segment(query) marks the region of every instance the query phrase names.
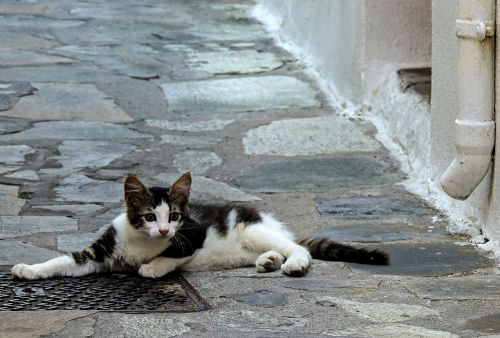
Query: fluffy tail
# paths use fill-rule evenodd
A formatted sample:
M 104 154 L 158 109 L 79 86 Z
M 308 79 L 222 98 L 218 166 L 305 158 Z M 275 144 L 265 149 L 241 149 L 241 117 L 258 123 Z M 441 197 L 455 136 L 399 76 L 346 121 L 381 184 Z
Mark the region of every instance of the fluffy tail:
M 387 253 L 376 250 L 369 250 L 362 248 L 357 248 L 347 245 L 341 244 L 326 238 L 305 238 L 297 241 L 297 243 L 309 249 L 312 257 L 316 259 L 331 261 L 340 261 L 374 265 L 389 265 L 389 257 Z

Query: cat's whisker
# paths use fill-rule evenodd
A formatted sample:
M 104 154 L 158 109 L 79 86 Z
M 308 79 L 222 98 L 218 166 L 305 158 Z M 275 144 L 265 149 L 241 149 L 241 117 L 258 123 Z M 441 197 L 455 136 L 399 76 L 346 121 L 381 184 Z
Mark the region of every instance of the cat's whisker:
M 190 240 L 184 235 L 181 233 L 177 233 L 177 234 L 185 239 L 185 243 L 186 241 L 188 245 L 189 243 L 190 249 L 194 251 L 193 249 L 194 249 L 192 245 Z
M 185 246 L 183 242 L 184 241 L 179 238 L 174 236 L 173 238 L 175 238 L 176 242 L 176 253 L 182 255 L 184 255 L 185 251 Z M 179 250 L 180 249 L 183 251 L 179 252 Z
M 175 236 L 174 237 L 176 241 L 177 245 L 176 250 L 177 248 L 177 253 L 179 254 L 179 249 L 183 250 L 180 253 L 181 254 L 183 255 L 186 250 L 185 249 L 184 241 L 180 238 Z M 176 235 L 178 235 L 177 233 Z

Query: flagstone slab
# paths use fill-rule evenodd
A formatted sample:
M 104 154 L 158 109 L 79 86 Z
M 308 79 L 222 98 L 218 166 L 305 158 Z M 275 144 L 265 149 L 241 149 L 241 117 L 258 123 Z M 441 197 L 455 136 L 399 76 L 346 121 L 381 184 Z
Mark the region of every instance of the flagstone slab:
M 487 275 L 483 276 L 477 276 L 453 278 L 446 278 L 418 280 L 409 280 L 404 283 L 405 287 L 415 294 L 422 298 L 434 300 L 496 300 L 500 299 L 500 275 Z
M 411 319 L 432 316 L 439 316 L 440 314 L 438 310 L 423 306 L 406 304 L 379 302 L 359 302 L 340 298 L 325 296 L 327 297 L 320 297 L 318 301 L 324 306 L 333 306 L 338 307 L 354 315 L 376 323 L 390 323 L 407 321 Z
M 412 196 L 390 195 L 379 195 L 377 196 L 355 196 L 335 198 L 322 198 L 318 199 L 316 206 L 321 215 L 344 219 L 363 219 L 367 220 L 380 219 L 386 219 L 411 218 L 421 216 L 430 216 L 435 213 L 433 209 L 427 205 L 421 200 Z
M 124 62 L 118 61 L 112 63 L 109 67 L 118 73 L 129 77 L 134 79 L 143 80 L 148 80 L 155 79 L 160 77 L 159 73 L 153 69 L 149 69 L 148 67 L 143 67 L 132 64 L 128 64 Z M 106 64 L 102 66 L 107 66 Z
M 229 78 L 222 79 L 162 84 L 162 88 L 169 105 L 169 109 L 178 113 L 190 113 L 194 114 L 213 113 L 224 113 L 289 108 L 318 107 L 322 104 L 316 99 L 316 92 L 307 83 L 290 76 L 264 76 L 260 77 Z
M 61 255 L 60 253 L 50 250 L 44 248 L 40 248 L 32 245 L 16 241 L 6 240 L 0 240 L 0 266 L 11 266 L 19 263 L 32 264 L 40 263 L 57 257 Z
M 123 21 L 139 21 L 151 23 L 163 23 L 168 22 L 177 23 L 190 22 L 190 16 L 185 12 L 180 10 L 176 11 L 174 8 L 170 7 L 169 8 L 157 6 L 145 6 L 140 4 L 126 3 L 120 3 L 110 4 L 105 3 L 101 4 L 93 4 L 90 6 L 86 6 L 83 4 L 79 4 L 79 6 L 71 9 L 69 13 L 78 18 L 88 18 L 104 20 Z
M 357 292 L 362 291 L 372 291 L 377 289 L 381 283 L 381 279 L 371 278 L 361 278 L 354 276 L 344 277 L 336 276 L 336 278 L 324 278 L 308 277 L 297 279 L 284 280 L 281 285 L 287 288 L 312 292 L 324 292 L 330 294 L 344 294 L 353 289 Z
M 0 32 L 0 40 L 2 43 L 0 46 L 0 51 L 16 50 L 23 49 L 44 49 L 60 45 L 56 40 L 50 40 L 24 34 L 7 32 L 3 31 L 4 32 Z
M 203 136 L 183 135 L 179 135 L 168 134 L 160 136 L 160 144 L 167 144 L 171 145 L 188 147 L 193 148 L 205 148 L 214 146 L 222 141 L 221 139 L 213 136 Z
M 66 140 L 58 148 L 60 155 L 56 158 L 62 165 L 64 169 L 96 168 L 106 166 L 114 160 L 119 158 L 133 151 L 137 147 L 129 144 L 124 144 L 107 141 L 75 140 Z
M 35 95 L 22 98 L 11 110 L 5 111 L 0 113 L 1 115 L 8 116 L 28 118 L 38 120 L 80 120 L 110 122 L 129 122 L 134 120 L 119 108 L 112 99 L 108 97 L 100 91 L 92 84 L 50 83 L 35 83 L 34 85 L 37 89 Z
M 19 169 L 21 167 L 17 166 L 1 166 L 0 164 L 0 174 L 8 173 Z
M 0 135 L 0 141 L 29 140 L 105 140 L 128 139 L 148 139 L 152 138 L 150 135 L 142 134 L 131 129 L 123 125 L 109 123 L 89 121 L 50 121 L 34 123 L 32 128 L 17 133 L 6 135 Z
M 204 42 L 203 45 L 204 46 L 208 48 L 211 52 L 229 52 L 230 50 L 230 49 L 220 42 Z
M 334 158 L 309 159 L 305 160 L 290 160 L 266 162 L 254 167 L 247 168 L 234 178 L 234 182 L 242 189 L 257 192 L 292 192 L 309 191 L 322 192 L 343 189 L 379 186 L 396 183 L 403 178 L 403 174 L 386 162 L 376 158 L 366 157 L 338 157 Z
M 490 334 L 500 334 L 500 313 L 495 313 L 493 314 L 477 318 L 467 320 L 464 326 L 465 329 L 478 331 Z M 488 336 L 491 337 L 499 337 L 497 336 Z
M 64 211 L 69 212 L 73 214 L 78 217 L 82 215 L 94 214 L 95 213 L 103 208 L 101 205 L 93 204 L 58 204 L 56 205 L 36 205 L 31 207 L 33 208 L 40 209 L 44 209 L 59 212 Z
M 190 172 L 196 174 L 203 174 L 209 171 L 212 167 L 217 166 L 222 164 L 222 160 L 213 152 L 205 151 L 201 151 L 190 150 L 183 152 L 176 155 L 173 164 L 180 172 Z
M 22 96 L 32 95 L 35 90 L 30 83 L 18 82 L 20 83 L 0 83 L 0 111 L 11 109 L 19 100 Z M 4 124 L 4 122 L 1 123 Z
M 127 76 L 135 79 L 148 80 L 159 77 L 160 72 L 167 72 L 168 70 L 165 65 L 158 61 L 147 50 L 146 54 L 136 54 L 132 49 L 129 53 L 125 50 L 115 53 L 111 50 L 109 50 L 110 55 L 103 53 L 103 55 L 82 53 L 83 54 L 74 54 L 60 51 L 57 53 L 75 55 L 78 59 L 92 62 L 104 69 L 108 69 L 119 74 Z
M 19 187 L 17 186 L 0 184 L 0 215 L 18 215 L 25 203 L 24 199 L 19 198 Z
M 495 261 L 484 256 L 473 245 L 458 245 L 451 242 L 440 242 L 438 243 L 417 243 L 377 244 L 376 248 L 388 253 L 390 258 L 390 265 L 386 266 L 365 265 L 350 263 L 345 263 L 350 267 L 352 271 L 357 272 L 387 275 L 418 276 L 443 276 L 458 273 L 469 272 L 485 268 L 491 268 L 495 266 Z
M 158 38 L 153 35 L 159 31 L 164 31 L 180 29 L 191 26 L 188 22 L 180 22 L 175 20 L 176 14 L 173 21 L 165 19 L 161 22 L 153 24 L 149 22 L 143 22 L 135 20 L 117 20 L 95 19 L 89 20 L 76 27 L 57 27 L 51 30 L 53 34 L 61 43 L 69 45 L 100 45 L 123 44 L 141 44 L 158 42 Z
M 195 40 L 199 40 L 200 38 L 199 36 L 181 31 L 161 31 L 163 32 L 154 33 L 153 35 L 160 39 L 165 40 L 170 40 L 182 43 L 183 42 Z
M 139 44 L 128 44 L 126 45 L 118 45 L 114 46 L 106 45 L 91 45 L 87 46 L 73 45 L 67 45 L 59 47 L 53 49 L 54 51 L 63 53 L 63 55 L 68 56 L 88 55 L 89 56 L 104 56 L 124 54 L 156 54 L 159 52 L 154 49 L 148 46 Z
M 115 73 L 90 64 L 78 64 L 54 64 L 42 66 L 26 67 L 13 67 L 2 69 L 0 69 L 0 80 L 7 82 L 22 81 L 45 82 L 77 83 L 86 82 L 117 82 L 123 80 L 123 77 L 113 74 Z
M 196 52 L 196 49 L 190 45 L 182 43 L 168 43 L 163 46 L 163 48 L 170 52 L 181 53 L 192 53 Z
M 92 330 L 90 336 L 101 337 L 152 337 L 159 338 L 186 337 L 193 336 L 189 333 L 194 325 L 192 320 L 186 316 L 179 315 L 175 314 L 171 315 L 162 315 L 151 311 L 143 313 L 135 313 L 101 312 L 93 324 L 86 327 Z M 205 337 L 206 333 L 204 330 L 205 334 L 200 334 Z M 77 331 L 79 335 L 81 331 Z
M 229 120 L 215 119 L 203 121 L 179 121 L 157 120 L 151 120 L 149 119 L 144 121 L 149 126 L 168 130 L 179 131 L 193 132 L 212 131 L 223 130 L 226 126 L 234 122 L 234 120 Z
M 75 63 L 75 60 L 71 58 L 59 56 L 44 54 L 32 51 L 14 51 L 11 50 L 7 51 L 3 51 L 0 54 L 0 66 L 5 67 L 27 65 L 59 64 Z
M 358 242 L 367 243 L 375 243 L 395 241 L 411 239 L 416 239 L 434 237 L 440 237 L 450 233 L 444 227 L 418 223 L 414 223 L 410 224 L 405 222 L 389 223 L 371 223 L 337 224 L 323 228 L 317 231 L 316 235 L 329 238 L 336 241 Z
M 0 6 L 0 13 L 5 14 L 27 14 L 38 15 L 47 14 L 53 11 L 56 7 L 52 4 L 48 4 L 16 3 L 2 3 Z
M 273 70 L 282 66 L 284 62 L 278 58 L 275 54 L 263 52 L 258 52 L 254 50 L 242 50 L 238 51 L 206 52 L 198 52 L 188 54 L 187 66 L 191 68 L 197 69 L 214 74 L 244 74 L 259 73 Z
M 57 51 L 58 54 L 75 56 L 80 60 L 88 61 L 97 65 L 103 69 L 107 69 L 116 73 L 137 79 L 145 80 L 149 80 L 154 78 L 158 78 L 161 71 L 166 72 L 168 71 L 164 64 L 156 60 L 151 53 L 155 52 L 157 52 L 151 49 L 152 52 L 147 51 L 145 54 L 138 54 L 132 49 L 129 53 L 125 50 L 114 53 L 112 48 L 107 55 L 104 51 L 102 55 L 88 53 L 74 54 L 70 52 Z
M 10 178 L 26 180 L 31 181 L 39 181 L 40 179 L 37 173 L 33 170 L 23 170 L 25 171 L 20 171 L 4 176 Z
M 215 312 L 215 318 L 217 323 L 233 330 L 236 329 L 248 332 L 253 332 L 257 330 L 270 331 L 276 331 L 278 327 L 280 331 L 294 330 L 298 327 L 303 327 L 307 324 L 308 320 L 305 318 L 297 316 L 277 316 L 266 313 L 262 311 L 240 310 L 221 311 Z
M 209 73 L 197 70 L 190 69 L 184 68 L 177 68 L 171 71 L 170 77 L 175 81 L 188 81 L 201 80 L 208 79 L 213 77 L 213 75 Z
M 288 303 L 288 298 L 286 293 L 280 293 L 268 290 L 257 290 L 257 291 L 241 293 L 231 293 L 223 295 L 222 297 L 229 298 L 237 301 L 256 306 L 267 307 L 282 306 Z
M 5 134 L 11 134 L 31 128 L 31 124 L 28 120 L 16 118 L 2 117 L 0 115 L 0 135 Z M 9 105 L 6 109 L 10 109 Z M 18 101 L 16 101 L 12 103 L 14 104 Z
M 255 48 L 256 44 L 255 42 L 236 42 L 231 44 L 231 47 L 236 48 Z
M 123 187 L 121 182 L 105 181 L 94 180 L 84 175 L 78 174 L 73 174 L 63 179 L 58 187 L 56 187 L 56 201 L 70 201 L 86 203 L 99 202 L 121 202 L 123 195 Z
M 270 38 L 261 25 L 245 22 L 240 24 L 236 23 L 226 23 L 218 22 L 217 24 L 207 21 L 200 21 L 199 24 L 194 27 L 187 30 L 186 32 L 200 37 L 200 40 L 211 41 L 251 41 L 268 39 Z
M 128 175 L 129 171 L 128 169 L 101 169 L 96 172 L 96 175 L 97 173 L 99 178 L 107 180 L 117 180 L 125 178 Z
M 195 196 L 201 194 L 211 196 L 211 198 L 227 200 L 227 201 L 244 202 L 260 201 L 261 199 L 256 196 L 248 194 L 225 183 L 202 176 L 196 175 L 192 175 L 192 190 Z M 174 182 L 179 175 L 178 173 L 166 173 L 157 175 L 154 179 L 162 186 L 166 186 Z
M 21 34 L 25 34 L 26 30 L 40 31 L 57 28 L 66 29 L 83 25 L 86 22 L 82 20 L 73 20 L 69 19 L 65 20 L 54 19 L 41 16 L 31 16 L 33 15 L 21 16 L 16 15 L 14 16 L 3 16 L 0 25 L 1 29 L 7 32 L 18 32 Z
M 337 116 L 324 116 L 312 118 L 292 119 L 274 121 L 268 125 L 262 126 L 251 130 L 247 132 L 243 139 L 246 154 L 257 155 L 303 156 L 335 153 L 344 152 L 373 152 L 381 149 L 380 144 L 372 138 L 364 134 L 362 129 L 345 117 Z
M 410 338 L 458 338 L 459 336 L 449 332 L 428 329 L 423 327 L 396 323 L 383 323 L 379 324 L 367 325 L 360 327 L 334 331 L 322 332 L 330 336 L 343 337 L 370 338 L 374 337 L 395 338 L 399 338 L 403 337 Z
M 36 152 L 34 149 L 26 145 L 7 145 L 3 146 L 0 146 L 0 163 L 2 163 L 10 165 L 17 164 L 21 163 L 25 161 L 25 156 Z
M 78 229 L 77 220 L 72 218 L 61 216 L 0 216 L 0 239 L 12 238 L 31 235 L 39 233 L 62 232 L 76 230 Z

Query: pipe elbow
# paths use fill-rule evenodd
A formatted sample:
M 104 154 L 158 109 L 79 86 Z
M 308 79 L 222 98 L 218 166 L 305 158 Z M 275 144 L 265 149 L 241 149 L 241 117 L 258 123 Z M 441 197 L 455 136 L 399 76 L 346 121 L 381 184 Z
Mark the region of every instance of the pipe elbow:
M 441 186 L 446 193 L 452 198 L 460 200 L 464 200 L 468 198 L 480 183 L 488 171 L 491 160 L 491 155 L 480 155 L 476 156 L 472 155 L 466 155 L 464 156 L 458 155 L 446 170 L 441 178 Z
M 494 144 L 495 125 L 494 121 L 456 120 L 456 143 L 457 155 L 441 177 L 441 185 L 444 191 L 451 197 L 460 200 L 466 200 L 481 182 L 487 173 L 491 163 Z

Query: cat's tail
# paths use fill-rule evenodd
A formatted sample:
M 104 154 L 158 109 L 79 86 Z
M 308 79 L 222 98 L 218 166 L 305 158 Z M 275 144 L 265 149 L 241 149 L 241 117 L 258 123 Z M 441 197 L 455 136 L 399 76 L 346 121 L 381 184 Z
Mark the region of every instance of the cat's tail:
M 389 265 L 389 257 L 387 253 L 376 250 L 370 250 L 362 248 L 356 248 L 352 246 L 343 244 L 330 240 L 327 238 L 306 238 L 298 240 L 297 243 L 309 249 L 312 257 L 316 259 L 331 261 L 340 261 L 374 265 Z

